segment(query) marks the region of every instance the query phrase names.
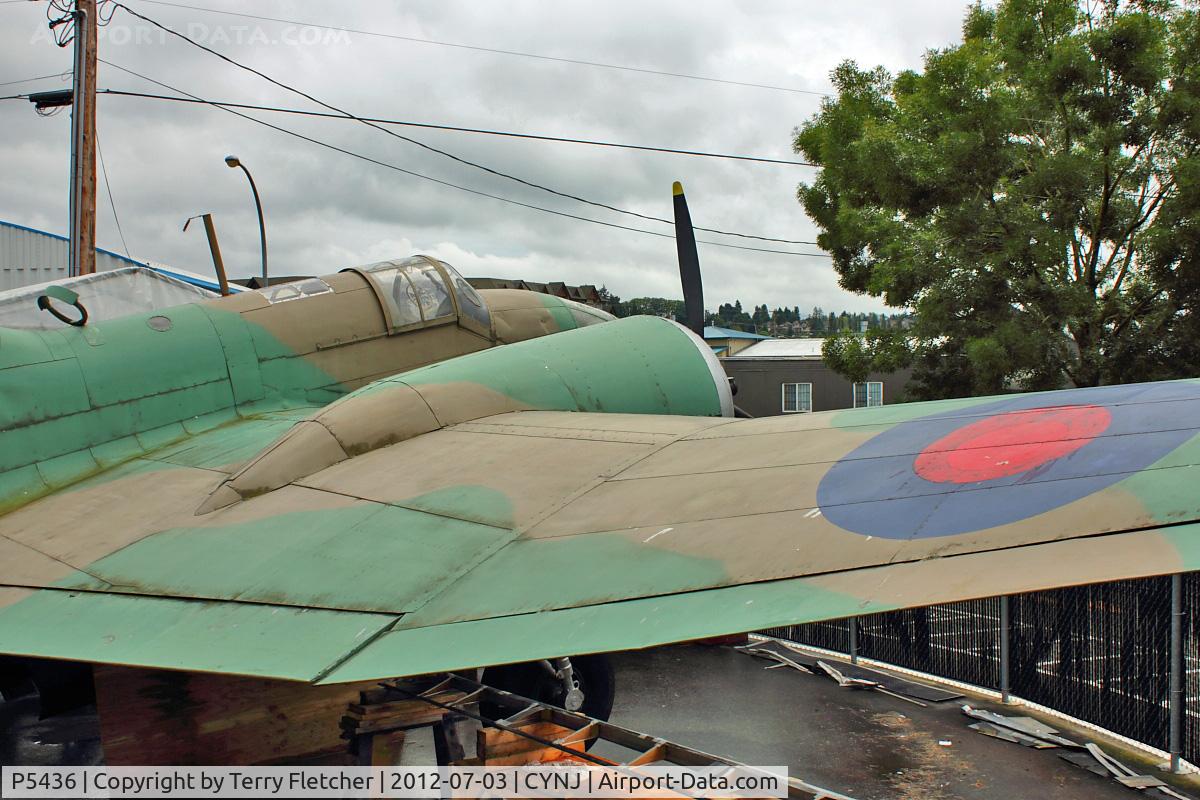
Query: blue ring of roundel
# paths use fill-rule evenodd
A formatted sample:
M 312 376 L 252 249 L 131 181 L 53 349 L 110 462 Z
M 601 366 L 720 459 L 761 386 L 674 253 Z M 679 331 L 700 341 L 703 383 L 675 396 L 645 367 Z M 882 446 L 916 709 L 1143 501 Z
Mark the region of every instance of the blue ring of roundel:
M 1020 521 L 1075 501 L 1106 488 L 1155 463 L 1196 434 L 1200 411 L 1200 382 L 1182 381 L 1101 387 L 1022 395 L 898 423 L 859 446 L 832 466 L 819 483 L 817 498 L 822 515 L 835 525 L 857 534 L 894 539 L 952 536 Z M 930 482 L 914 473 L 914 460 L 923 449 L 959 428 L 996 414 L 1050 406 L 1100 405 L 1110 410 L 1111 423 L 1104 433 L 1072 453 L 1016 475 L 956 485 Z M 865 412 L 861 424 L 870 424 L 870 412 Z

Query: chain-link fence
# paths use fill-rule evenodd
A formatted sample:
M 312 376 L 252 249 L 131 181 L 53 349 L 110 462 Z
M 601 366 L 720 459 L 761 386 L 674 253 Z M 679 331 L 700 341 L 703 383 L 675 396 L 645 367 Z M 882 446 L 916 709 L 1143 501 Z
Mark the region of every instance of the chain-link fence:
M 1012 694 L 1164 750 L 1170 749 L 1170 700 L 1172 613 L 1171 576 L 1090 585 L 927 607 L 767 630 L 765 635 L 884 662 L 994 690 L 1010 689 Z M 1200 764 L 1200 641 L 1194 621 L 1200 614 L 1200 572 L 1182 575 L 1181 626 L 1183 701 L 1177 744 L 1182 758 Z M 1008 671 L 1001 653 L 1007 604 Z
M 840 619 L 793 626 L 768 629 L 760 633 L 805 645 L 849 654 L 850 650 L 848 630 L 848 620 Z
M 1184 758 L 1195 764 L 1200 763 L 1197 758 L 1200 754 L 1200 626 L 1196 625 L 1200 617 L 1200 572 L 1183 574 L 1181 611 L 1182 615 L 1184 712 L 1182 716 L 1182 737 Z
M 1088 721 L 1163 750 L 1168 748 L 1167 694 L 1170 671 L 1170 577 L 1083 586 L 1015 596 L 1011 602 L 1011 682 L 1013 694 Z

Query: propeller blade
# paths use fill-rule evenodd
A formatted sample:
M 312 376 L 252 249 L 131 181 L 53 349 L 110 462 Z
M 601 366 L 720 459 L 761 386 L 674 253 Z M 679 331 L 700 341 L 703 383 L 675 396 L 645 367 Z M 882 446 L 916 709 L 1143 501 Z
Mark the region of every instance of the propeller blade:
M 687 327 L 703 338 L 704 318 L 704 307 L 702 282 L 695 236 L 685 196 L 680 182 L 673 182 L 673 193 L 675 234 L 684 301 Z

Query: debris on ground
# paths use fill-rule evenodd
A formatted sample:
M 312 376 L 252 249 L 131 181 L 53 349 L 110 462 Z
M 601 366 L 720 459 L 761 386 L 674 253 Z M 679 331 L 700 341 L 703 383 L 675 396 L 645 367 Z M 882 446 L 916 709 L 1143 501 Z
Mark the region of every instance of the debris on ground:
M 1025 716 L 1009 716 L 963 704 L 962 710 L 965 715 L 981 721 L 967 726 L 983 734 L 1037 749 L 1060 748 L 1069 751 L 1059 755 L 1064 761 L 1103 777 L 1110 778 L 1123 785 L 1154 797 L 1169 797 L 1178 800 L 1191 800 L 1188 796 L 1177 791 L 1156 776 L 1141 774 L 1108 754 L 1094 742 L 1080 743 L 1060 736 L 1057 730 L 1035 719 Z
M 837 682 L 840 687 L 845 688 L 874 690 L 926 708 L 926 703 L 921 701 L 887 689 L 879 682 L 863 678 L 846 676 L 842 672 L 823 661 L 817 660 L 816 667 Z
M 1058 735 L 1058 731 L 1033 718 L 1025 716 L 1008 716 L 964 704 L 962 710 L 965 715 L 982 721 L 970 727 L 982 733 L 1040 749 L 1051 747 L 1081 748 L 1083 745 Z
M 836 668 L 827 662 L 795 651 L 778 642 L 764 641 L 735 649 L 749 655 L 772 661 L 767 670 L 786 667 L 807 673 L 831 678 L 844 688 L 875 690 L 921 706 L 926 704 L 920 701 L 939 702 L 961 698 L 961 694 L 850 664 L 840 664 Z

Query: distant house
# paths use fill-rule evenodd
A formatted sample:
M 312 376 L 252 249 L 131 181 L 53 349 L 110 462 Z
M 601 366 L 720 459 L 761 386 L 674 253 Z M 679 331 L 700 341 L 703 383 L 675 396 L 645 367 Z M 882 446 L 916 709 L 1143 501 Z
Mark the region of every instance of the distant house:
M 705 326 L 703 339 L 712 347 L 714 353 L 721 357 L 733 355 L 759 342 L 771 338 L 763 335 L 714 326 Z
M 612 302 L 606 299 L 594 285 L 568 285 L 562 282 L 552 282 L 546 283 L 527 281 L 519 279 L 483 278 L 472 277 L 466 279 L 471 286 L 477 289 L 521 289 L 553 295 L 591 306 L 611 313 L 615 311 Z
M 736 383 L 738 391 L 734 399 L 738 406 L 754 417 L 882 405 L 899 396 L 911 376 L 910 369 L 894 373 L 869 375 L 867 381 L 853 384 L 824 364 L 821 353 L 824 339 L 767 339 L 750 344 L 721 359 L 725 371 Z

